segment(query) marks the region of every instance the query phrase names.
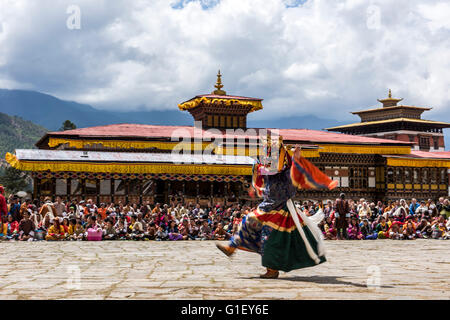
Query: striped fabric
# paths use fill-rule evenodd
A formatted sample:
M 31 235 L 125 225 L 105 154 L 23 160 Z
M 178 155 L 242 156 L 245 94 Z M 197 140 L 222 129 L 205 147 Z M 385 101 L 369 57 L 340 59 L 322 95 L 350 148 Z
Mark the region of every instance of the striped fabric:
M 305 158 L 299 156 L 293 158 L 293 164 L 291 167 L 291 176 L 292 182 L 297 188 L 302 189 L 327 189 L 332 190 L 337 186 L 338 182 L 332 180 L 315 166 Z

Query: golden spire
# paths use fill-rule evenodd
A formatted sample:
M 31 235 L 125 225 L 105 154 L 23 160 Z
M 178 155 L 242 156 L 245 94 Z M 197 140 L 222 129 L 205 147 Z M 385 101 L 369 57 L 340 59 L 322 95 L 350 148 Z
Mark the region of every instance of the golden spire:
M 223 87 L 221 79 L 222 76 L 219 69 L 217 76 L 217 81 L 214 87 L 217 89 L 212 92 L 212 94 L 219 95 L 226 95 L 226 92 L 223 90 L 221 90 Z
M 388 98 L 384 99 L 379 99 L 377 100 L 383 104 L 383 107 L 390 107 L 397 106 L 398 102 L 402 101 L 404 99 L 400 99 L 392 98 L 392 94 L 391 89 L 389 89 L 388 96 Z

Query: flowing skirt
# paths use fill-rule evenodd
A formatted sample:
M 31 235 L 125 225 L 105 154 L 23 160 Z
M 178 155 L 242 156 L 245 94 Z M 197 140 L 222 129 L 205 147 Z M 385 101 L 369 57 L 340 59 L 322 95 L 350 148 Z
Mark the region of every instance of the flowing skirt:
M 288 200 L 281 208 L 267 212 L 263 211 L 258 208 L 243 218 L 241 223 L 237 232 L 230 240 L 230 246 L 243 250 L 259 253 L 262 257 L 262 266 L 269 268 L 288 272 L 292 270 L 297 269 L 314 266 L 326 261 L 323 245 L 323 236 L 315 221 L 296 209 L 291 200 Z M 297 224 L 301 226 L 299 231 Z

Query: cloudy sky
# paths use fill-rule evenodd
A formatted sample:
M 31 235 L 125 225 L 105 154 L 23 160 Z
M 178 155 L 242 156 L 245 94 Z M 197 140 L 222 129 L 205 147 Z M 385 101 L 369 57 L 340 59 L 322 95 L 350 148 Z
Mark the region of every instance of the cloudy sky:
M 0 88 L 20 88 L 45 92 L 61 98 L 90 104 L 95 107 L 118 110 L 147 109 L 177 109 L 177 104 L 199 94 L 212 92 L 218 68 L 222 71 L 225 90 L 230 94 L 263 98 L 265 110 L 256 116 L 262 118 L 312 114 L 322 117 L 343 120 L 358 120 L 348 112 L 378 105 L 376 99 L 385 97 L 389 87 L 395 96 L 404 98 L 404 104 L 434 107 L 424 118 L 450 120 L 450 3 L 446 0 L 185 0 L 0 0 Z

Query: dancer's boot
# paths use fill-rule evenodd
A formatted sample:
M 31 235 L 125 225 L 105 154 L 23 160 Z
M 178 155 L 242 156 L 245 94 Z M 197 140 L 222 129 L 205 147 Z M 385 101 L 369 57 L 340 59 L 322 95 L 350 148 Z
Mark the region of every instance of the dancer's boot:
M 216 247 L 220 250 L 226 255 L 229 257 L 234 253 L 236 248 L 232 247 L 228 245 L 224 245 L 220 243 L 216 243 Z
M 268 268 L 267 267 L 267 272 L 264 274 L 260 275 L 260 278 L 270 279 L 274 279 L 278 278 L 279 274 L 279 272 L 280 271 Z

